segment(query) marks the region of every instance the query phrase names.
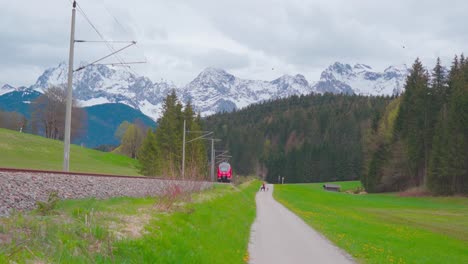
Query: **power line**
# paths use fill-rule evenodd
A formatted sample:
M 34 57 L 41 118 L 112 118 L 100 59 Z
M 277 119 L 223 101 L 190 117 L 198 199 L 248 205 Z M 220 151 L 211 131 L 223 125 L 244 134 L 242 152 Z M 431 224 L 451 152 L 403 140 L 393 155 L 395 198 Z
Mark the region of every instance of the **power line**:
M 110 50 L 113 53 L 115 53 L 115 51 L 114 47 L 110 44 L 100 32 L 97 28 L 92 22 L 86 14 L 83 9 L 79 4 L 77 4 L 77 8 L 80 13 L 95 31 L 101 39 L 106 45 Z M 124 63 L 124 61 L 120 56 L 116 54 L 115 56 L 117 60 L 121 62 L 122 63 Z
M 105 5 L 103 0 L 101 0 L 103 6 L 107 13 L 113 18 L 116 23 L 126 34 L 131 35 L 131 33 L 127 31 L 127 30 L 123 25 L 117 18 L 117 17 L 113 15 Z M 148 60 L 144 54 L 144 53 L 140 46 L 137 43 L 136 48 L 140 50 L 141 50 L 142 53 L 145 61 L 149 61 Z
M 103 60 L 113 55 L 119 63 L 106 63 L 113 66 L 119 65 L 135 64 L 137 63 L 128 63 L 117 53 L 133 45 L 137 46 L 135 41 L 111 41 L 107 40 L 102 33 L 98 30 L 97 26 L 93 23 L 84 10 L 78 3 L 76 8 L 81 15 L 82 15 L 85 20 L 97 34 L 101 40 L 89 40 L 91 41 L 83 40 L 77 40 L 74 42 L 81 43 L 89 42 L 92 43 L 104 43 L 107 47 L 110 50 L 111 54 L 95 61 L 85 66 L 79 67 L 76 71 L 80 70 L 90 65 L 94 65 L 98 62 Z M 111 43 L 131 43 L 131 44 L 123 48 L 116 50 Z M 125 30 L 121 23 L 119 22 L 117 18 L 110 13 L 104 5 L 103 5 L 106 10 L 114 19 L 119 26 Z M 140 75 L 134 71 L 130 66 L 127 66 L 129 71 L 138 77 Z M 147 60 L 145 56 L 145 63 Z M 73 0 L 68 1 L 73 2 Z

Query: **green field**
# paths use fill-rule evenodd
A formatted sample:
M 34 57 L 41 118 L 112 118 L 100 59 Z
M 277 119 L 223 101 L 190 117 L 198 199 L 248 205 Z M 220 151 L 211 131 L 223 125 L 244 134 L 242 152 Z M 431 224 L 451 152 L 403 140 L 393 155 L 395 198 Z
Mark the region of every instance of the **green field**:
M 336 244 L 348 252 L 361 263 L 468 263 L 468 198 L 458 197 L 401 197 L 396 194 L 370 194 L 360 195 L 322 191 L 321 184 L 298 184 L 296 185 L 276 185 L 274 194 L 275 198 Z M 339 184 L 346 189 L 350 189 L 360 186 L 359 182 L 344 182 Z
M 61 201 L 53 213 L 43 216 L 36 212 L 0 219 L 0 236 L 15 236 L 11 245 L 0 245 L 0 263 L 11 261 L 18 263 L 245 263 L 251 226 L 255 217 L 255 195 L 259 182 L 249 182 L 236 187 L 229 185 L 215 185 L 212 189 L 193 195 L 191 200 L 180 200 L 169 210 L 161 210 L 158 206 L 163 198 L 117 198 L 106 200 L 89 199 Z
M 47 139 L 42 137 L 0 128 L 0 167 L 37 169 L 44 170 L 61 170 L 63 165 L 63 141 Z M 71 145 L 70 154 L 70 171 L 81 172 L 91 172 L 108 174 L 131 175 L 139 175 L 136 166 L 138 162 L 125 156 L 108 153 L 85 148 L 75 145 Z

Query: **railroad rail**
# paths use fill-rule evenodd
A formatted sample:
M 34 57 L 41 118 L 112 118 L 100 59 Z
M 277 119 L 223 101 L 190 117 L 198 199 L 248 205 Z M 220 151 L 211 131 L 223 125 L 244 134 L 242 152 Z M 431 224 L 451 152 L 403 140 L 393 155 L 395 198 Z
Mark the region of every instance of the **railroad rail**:
M 6 172 L 27 173 L 33 173 L 52 174 L 73 175 L 82 176 L 103 177 L 125 178 L 140 179 L 151 179 L 170 180 L 165 178 L 159 177 L 134 176 L 124 175 L 120 175 L 106 174 L 98 173 L 76 172 L 66 172 L 62 171 L 44 170 L 26 169 L 12 168 L 8 168 L 0 167 L 0 172 Z

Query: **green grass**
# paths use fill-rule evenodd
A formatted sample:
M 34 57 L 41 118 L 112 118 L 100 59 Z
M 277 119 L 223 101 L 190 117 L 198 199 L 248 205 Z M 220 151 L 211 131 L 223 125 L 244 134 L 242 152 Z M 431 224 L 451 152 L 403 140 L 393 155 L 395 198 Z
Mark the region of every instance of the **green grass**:
M 322 191 L 322 184 L 298 184 L 296 185 L 276 185 L 274 197 L 337 245 L 348 252 L 361 263 L 468 263 L 468 199 L 460 197 L 400 197 L 394 194 L 379 194 L 357 195 Z M 359 182 L 343 182 L 339 184 L 345 189 L 353 189 L 359 186 Z
M 49 263 L 245 263 L 250 232 L 250 228 L 255 216 L 255 196 L 259 182 L 250 182 L 237 187 L 229 185 L 216 185 L 211 189 L 192 196 L 191 202 L 178 202 L 172 211 L 158 211 L 154 205 L 158 203 L 158 198 L 116 198 L 105 200 L 88 199 L 60 201 L 56 210 L 56 214 L 41 216 L 34 212 L 24 215 L 19 214 L 8 218 L 0 218 L 0 235 L 19 232 L 23 235 L 16 235 L 15 242 L 8 246 L 0 245 L 0 263 L 11 261 L 18 263 L 28 263 L 35 261 Z M 140 235 L 135 237 L 126 231 L 130 225 L 140 226 Z M 29 238 L 23 245 L 19 243 Z M 124 235 L 119 238 L 116 233 Z
M 37 169 L 44 170 L 61 170 L 63 165 L 63 141 L 46 139 L 42 137 L 0 128 L 0 167 Z M 136 168 L 137 161 L 125 156 L 88 149 L 75 145 L 71 145 L 70 154 L 70 171 L 81 172 L 91 172 L 109 174 L 132 175 L 139 175 Z

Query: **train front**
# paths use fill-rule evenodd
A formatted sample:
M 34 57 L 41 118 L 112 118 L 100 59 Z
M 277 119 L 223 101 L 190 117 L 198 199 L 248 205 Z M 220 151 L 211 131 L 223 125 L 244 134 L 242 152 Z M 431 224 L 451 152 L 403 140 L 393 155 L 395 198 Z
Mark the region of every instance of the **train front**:
M 221 162 L 218 167 L 217 176 L 218 182 L 231 182 L 232 178 L 232 169 L 230 164 L 226 162 Z

